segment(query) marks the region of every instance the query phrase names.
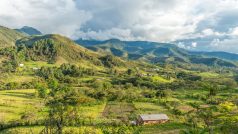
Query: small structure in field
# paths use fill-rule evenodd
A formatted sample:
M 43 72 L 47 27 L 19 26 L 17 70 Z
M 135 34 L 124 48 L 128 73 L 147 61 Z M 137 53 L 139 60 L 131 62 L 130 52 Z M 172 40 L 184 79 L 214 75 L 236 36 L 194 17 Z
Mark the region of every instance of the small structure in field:
M 24 67 L 24 64 L 20 63 L 22 64 L 19 64 L 19 67 Z
M 165 114 L 142 114 L 144 115 L 139 115 L 139 118 L 137 120 L 137 124 L 140 125 L 155 124 L 159 124 L 167 122 L 169 119 L 169 117 Z
M 31 68 L 34 70 L 39 70 L 39 68 L 35 67 Z

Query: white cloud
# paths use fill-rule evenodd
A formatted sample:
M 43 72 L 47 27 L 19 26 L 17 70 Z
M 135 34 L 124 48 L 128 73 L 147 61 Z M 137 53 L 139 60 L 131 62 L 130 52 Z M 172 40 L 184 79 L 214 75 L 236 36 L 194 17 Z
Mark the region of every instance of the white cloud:
M 130 29 L 131 39 L 138 39 L 156 41 L 164 42 L 168 42 L 180 39 L 189 38 L 211 36 L 223 36 L 225 33 L 214 30 L 210 26 L 218 24 L 219 19 L 219 14 L 229 10 L 238 8 L 238 0 L 185 0 L 181 1 L 177 0 L 130 0 L 131 1 L 125 0 L 116 1 L 112 0 L 88 0 L 86 1 L 78 1 L 79 8 L 88 11 L 92 13 L 93 17 L 86 25 L 83 30 L 88 31 L 93 31 L 97 33 L 105 33 L 104 35 L 108 33 L 108 30 L 115 28 L 126 30 Z M 203 22 L 210 25 L 204 26 Z M 84 36 L 89 36 L 87 31 Z M 201 29 L 199 29 L 201 24 Z
M 194 48 L 198 47 L 197 46 L 197 42 L 192 42 L 191 46 Z
M 235 53 L 238 53 L 238 40 L 237 38 L 233 38 L 231 39 L 226 39 L 222 41 L 221 41 L 218 39 L 214 39 L 212 43 L 211 44 L 211 48 L 209 49 L 213 50 L 218 51 L 223 51 Z
M 35 27 L 45 33 L 58 33 L 63 34 L 68 36 L 72 36 L 85 22 L 91 18 L 91 14 L 82 10 L 79 10 L 76 6 L 76 4 L 74 0 L 22 0 L 1 0 L 0 3 L 0 25 L 8 26 L 9 27 L 14 28 L 18 28 L 23 26 L 26 25 Z
M 209 44 L 213 47 L 215 47 L 219 46 L 220 43 L 220 39 L 213 39 L 213 41 Z
M 235 27 L 233 30 L 232 28 L 231 35 L 238 36 L 238 27 Z
M 238 36 L 238 22 L 236 18 L 238 17 L 238 0 L 156 0 L 40 0 L 0 0 L 0 25 L 4 25 L 13 28 L 17 28 L 25 25 L 32 26 L 37 28 L 45 33 L 59 33 L 75 38 L 98 39 L 103 40 L 111 38 L 118 38 L 122 40 L 144 40 L 164 42 L 168 42 L 185 39 L 195 39 L 180 46 L 182 47 L 192 49 L 201 49 L 199 48 L 215 50 L 215 48 L 210 45 L 213 39 L 220 39 L 218 44 L 219 46 L 226 36 Z M 201 39 L 199 41 L 195 40 L 197 38 Z M 234 45 L 225 45 L 229 47 Z
M 199 2 L 187 0 L 182 1 L 176 0 L 129 0 L 131 1 L 125 0 L 116 1 L 108 0 L 87 0 L 87 2 L 83 1 L 78 1 L 79 8 L 90 12 L 91 11 L 93 15 L 93 19 L 90 20 L 86 25 L 85 31 L 93 31 L 103 33 L 107 33 L 111 29 L 116 28 L 125 30 L 130 29 L 132 38 L 136 39 L 140 39 L 156 41 L 164 41 L 166 42 L 174 40 L 178 38 L 182 38 L 185 34 L 192 33 L 196 28 L 196 24 L 203 18 L 202 15 L 194 15 L 193 13 L 195 9 L 193 7 Z M 92 2 L 94 4 L 88 4 Z
M 78 34 L 76 34 L 71 38 L 78 39 L 78 37 L 82 38 L 83 39 L 91 39 L 102 40 L 113 39 L 114 37 L 114 39 L 118 38 L 116 39 L 127 40 L 134 40 L 133 36 L 130 30 L 128 29 L 121 29 L 117 28 L 114 28 L 106 30 L 103 31 L 99 30 L 98 32 L 92 31 L 86 31 L 84 32 L 80 31 L 76 33 Z M 137 40 L 142 40 L 138 38 Z

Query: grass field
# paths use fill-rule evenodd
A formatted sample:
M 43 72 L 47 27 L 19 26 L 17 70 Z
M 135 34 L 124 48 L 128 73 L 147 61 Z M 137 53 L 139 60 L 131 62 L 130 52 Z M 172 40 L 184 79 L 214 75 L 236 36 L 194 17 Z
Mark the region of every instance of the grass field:
M 177 123 L 169 122 L 168 123 L 157 125 L 147 126 L 143 126 L 142 129 L 142 134 L 179 134 L 181 130 L 186 128 L 187 127 L 183 124 L 181 123 Z
M 33 68 L 34 67 L 39 68 L 43 66 L 48 67 L 58 66 L 56 65 L 58 64 L 50 64 L 46 62 L 42 61 L 28 61 L 30 62 L 25 62 L 24 65 L 24 67 Z
M 172 79 L 170 80 L 168 80 L 160 76 L 153 76 L 152 79 L 154 82 L 160 82 L 165 83 L 169 83 L 173 81 Z
M 142 126 L 142 134 L 175 134 L 179 133 L 182 129 L 186 129 L 187 126 L 183 124 L 183 117 L 174 115 L 172 111 L 168 109 L 163 105 L 158 102 L 153 103 L 149 102 L 135 102 L 131 103 L 125 102 L 119 102 L 118 101 L 114 102 L 100 103 L 99 104 L 87 106 L 80 106 L 79 109 L 80 116 L 87 120 L 95 123 L 100 122 L 114 120 L 119 120 L 127 122 L 133 120 L 140 114 L 155 114 L 164 113 L 168 115 L 170 119 L 170 121 L 164 124 L 144 126 Z M 0 91 L 0 121 L 4 121 L 7 122 L 11 121 L 22 120 L 21 116 L 30 111 L 36 113 L 34 119 L 40 119 L 47 116 L 46 109 L 43 104 L 42 100 L 35 98 L 35 92 L 34 88 L 29 90 L 10 90 Z M 167 103 L 174 102 L 178 102 L 176 108 L 185 113 L 189 112 L 193 108 L 188 104 L 191 102 L 197 102 L 201 104 L 205 104 L 207 103 L 197 98 L 189 98 L 188 94 L 189 95 L 205 95 L 209 92 L 206 90 L 176 90 L 178 91 L 173 91 L 171 96 L 166 99 Z M 39 133 L 45 127 L 36 126 L 34 127 L 19 127 L 6 130 L 0 133 L 1 134 L 13 134 L 17 133 L 21 134 L 30 133 Z M 91 127 L 79 127 L 77 128 L 68 128 L 64 131 L 76 131 L 83 134 L 87 128 L 89 131 L 94 130 L 98 132 L 94 134 L 100 134 L 101 130 Z M 226 96 L 226 94 L 217 93 L 217 96 L 220 97 Z
M 31 82 L 34 78 L 35 80 L 35 77 L 28 75 L 23 75 L 25 76 L 21 75 L 7 75 L 3 78 L 1 78 L 0 77 L 1 81 L 6 82 L 15 82 L 19 83 L 26 82 Z
M 197 74 L 199 74 L 199 75 L 203 77 L 208 78 L 218 77 L 220 75 L 218 73 L 210 72 L 202 72 Z
M 103 116 L 110 119 L 119 119 L 124 121 L 128 121 L 130 117 L 131 117 L 135 110 L 134 105 L 132 103 L 122 102 L 108 102 L 103 112 Z
M 133 102 L 134 105 L 136 109 L 136 113 L 139 114 L 153 114 L 164 113 L 168 113 L 168 110 L 166 109 L 162 106 L 157 105 L 153 103 L 141 102 Z
M 27 90 L 10 90 L 0 91 L 0 121 L 6 121 L 4 122 L 20 120 L 22 116 L 23 115 L 29 111 L 36 113 L 35 118 L 38 119 L 42 119 L 46 113 L 46 109 L 44 106 L 44 101 L 35 97 L 35 92 L 37 92 L 33 89 L 29 89 Z M 102 117 L 102 113 L 104 109 L 105 105 L 105 102 L 101 104 L 89 106 L 80 106 L 79 108 L 79 112 L 82 117 L 87 117 L 92 119 L 96 119 Z
M 20 127 L 7 129 L 3 131 L 0 131 L 0 134 L 39 134 L 44 130 L 44 126 L 32 126 L 30 127 Z M 63 133 L 66 134 L 102 134 L 102 131 L 99 129 L 94 127 L 90 127 L 86 126 L 88 127 L 82 126 L 84 127 L 68 127 L 64 129 Z
M 34 119 L 41 119 L 45 113 L 44 110 L 44 108 L 43 101 L 34 97 L 35 90 L 33 89 L 29 89 L 27 90 L 16 90 L 0 91 L 0 121 L 2 121 L 6 122 L 20 120 L 23 115 L 29 112 L 33 113 Z
M 100 104 L 91 106 L 83 106 L 79 107 L 79 110 L 80 116 L 88 118 L 95 120 L 97 120 L 101 118 L 102 118 L 102 114 L 106 104 L 104 103 Z

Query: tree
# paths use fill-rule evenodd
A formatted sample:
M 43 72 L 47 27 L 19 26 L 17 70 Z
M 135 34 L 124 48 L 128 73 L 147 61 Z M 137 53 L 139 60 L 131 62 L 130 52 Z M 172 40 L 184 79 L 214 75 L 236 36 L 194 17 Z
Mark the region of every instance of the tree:
M 38 96 L 41 98 L 46 98 L 48 93 L 49 93 L 49 89 L 44 85 L 42 84 L 38 84 L 40 85 L 37 85 Z
M 210 107 L 206 108 L 203 108 L 199 109 L 197 113 L 199 118 L 201 118 L 203 121 L 205 125 L 205 129 L 207 129 L 209 133 L 209 134 L 213 134 L 213 125 L 215 117 L 213 111 L 214 111 L 214 107 Z
M 128 69 L 127 72 L 128 75 L 133 75 L 135 72 L 136 71 L 132 69 Z
M 213 102 L 213 97 L 216 96 L 218 90 L 218 86 L 213 84 L 206 84 L 205 83 L 204 88 L 208 90 L 209 92 L 208 96 L 211 98 L 211 102 Z
M 170 89 L 167 89 L 163 90 L 158 90 L 156 93 L 156 97 L 162 98 L 166 98 L 170 96 L 171 96 L 172 92 Z
M 110 89 L 112 86 L 113 85 L 109 82 L 104 82 L 103 85 L 103 89 Z
M 78 121 L 78 112 L 77 108 L 82 102 L 80 94 L 73 89 L 69 87 L 62 85 L 57 85 L 54 81 L 50 83 L 51 90 L 47 100 L 46 105 L 49 109 L 48 114 L 48 118 L 46 122 L 46 131 L 49 132 L 48 128 L 49 129 L 54 131 L 54 133 L 61 134 L 63 133 L 63 129 L 66 125 L 71 124 Z M 82 100 L 85 102 L 85 99 Z

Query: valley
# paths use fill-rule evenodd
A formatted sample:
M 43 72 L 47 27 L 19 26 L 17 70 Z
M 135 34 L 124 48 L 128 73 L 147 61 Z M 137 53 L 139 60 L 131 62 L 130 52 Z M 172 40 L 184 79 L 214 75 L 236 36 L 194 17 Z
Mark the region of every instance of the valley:
M 0 134 L 26 134 L 30 133 L 53 134 L 152 134 L 198 134 L 203 133 L 216 134 L 233 134 L 238 133 L 238 77 L 237 60 L 231 60 L 226 56 L 216 55 L 209 53 L 200 54 L 193 52 L 189 52 L 172 44 L 136 41 L 134 42 L 122 41 L 114 39 L 106 41 L 92 41 L 80 40 L 74 41 L 59 34 L 40 35 L 35 29 L 32 35 L 19 32 L 19 30 L 14 30 L 0 27 L 0 31 L 4 31 L 4 34 L 0 34 L 0 40 L 9 40 L 5 43 L 0 45 L 0 130 Z M 159 124 L 140 125 L 136 123 L 140 114 L 152 115 L 150 114 L 165 114 L 170 118 L 167 122 Z M 7 38 L 10 36 L 15 38 Z

